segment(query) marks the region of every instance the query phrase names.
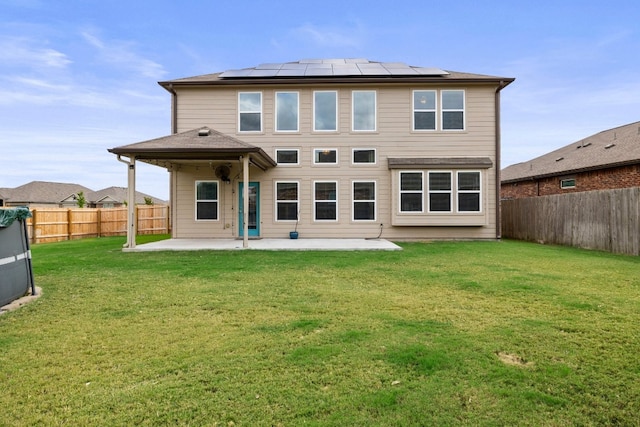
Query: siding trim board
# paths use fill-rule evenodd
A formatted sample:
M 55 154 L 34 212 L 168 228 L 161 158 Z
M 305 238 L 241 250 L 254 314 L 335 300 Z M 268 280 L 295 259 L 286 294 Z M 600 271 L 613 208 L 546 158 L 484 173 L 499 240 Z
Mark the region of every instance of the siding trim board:
M 464 158 L 388 158 L 388 165 L 389 169 L 412 169 L 419 167 L 435 169 L 464 168 L 474 168 L 487 169 L 493 167 L 493 163 L 491 159 L 487 157 L 468 157 Z

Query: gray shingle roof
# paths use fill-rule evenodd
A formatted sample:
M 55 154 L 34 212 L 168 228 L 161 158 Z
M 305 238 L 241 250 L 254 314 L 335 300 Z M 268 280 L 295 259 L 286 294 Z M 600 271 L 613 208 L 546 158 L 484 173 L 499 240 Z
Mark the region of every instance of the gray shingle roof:
M 635 122 L 623 126 L 603 131 L 531 160 L 509 166 L 501 171 L 501 179 L 502 183 L 516 182 L 521 180 L 542 178 L 632 164 L 640 164 L 640 122 Z
M 206 127 L 199 128 L 150 140 L 108 149 L 111 153 L 135 157 L 141 160 L 214 160 L 236 158 L 241 155 L 254 154 L 253 159 L 258 162 L 260 166 L 266 168 L 276 166 L 276 162 L 259 147 L 249 144 L 238 139 Z
M 7 200 L 13 204 L 20 203 L 59 203 L 70 196 L 82 192 L 86 195 L 94 190 L 77 184 L 69 183 L 61 183 L 41 181 L 33 181 L 10 190 Z
M 114 202 L 119 202 L 121 203 L 128 199 L 128 189 L 125 187 L 119 187 L 114 186 L 86 194 L 86 200 L 92 203 L 99 203 L 105 200 L 110 200 Z M 145 204 L 145 197 L 150 197 L 154 204 L 166 204 L 167 202 L 136 190 L 135 200 L 137 204 Z
M 410 66 L 400 62 L 383 62 L 371 61 L 361 58 L 350 59 L 311 59 L 282 63 L 261 64 L 257 66 L 236 70 L 229 70 L 221 72 L 160 82 L 159 84 L 169 90 L 171 85 L 208 84 L 237 84 L 249 80 L 267 83 L 280 83 L 284 82 L 293 83 L 311 81 L 328 81 L 334 82 L 341 79 L 347 79 L 351 81 L 358 79 L 369 81 L 383 81 L 387 83 L 397 80 L 415 79 L 433 81 L 449 80 L 472 81 L 501 81 L 508 85 L 514 78 L 500 77 L 444 70 L 433 67 L 424 67 Z

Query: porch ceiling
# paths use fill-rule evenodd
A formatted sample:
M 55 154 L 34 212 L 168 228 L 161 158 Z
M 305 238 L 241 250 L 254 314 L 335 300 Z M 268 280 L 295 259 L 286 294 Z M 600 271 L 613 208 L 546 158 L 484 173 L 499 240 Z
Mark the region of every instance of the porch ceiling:
M 111 153 L 131 158 L 155 165 L 164 166 L 173 163 L 180 163 L 210 161 L 225 161 L 236 160 L 243 156 L 248 156 L 253 164 L 264 170 L 276 166 L 276 162 L 265 152 L 260 148 L 206 127 L 205 127 L 150 140 L 108 149 Z

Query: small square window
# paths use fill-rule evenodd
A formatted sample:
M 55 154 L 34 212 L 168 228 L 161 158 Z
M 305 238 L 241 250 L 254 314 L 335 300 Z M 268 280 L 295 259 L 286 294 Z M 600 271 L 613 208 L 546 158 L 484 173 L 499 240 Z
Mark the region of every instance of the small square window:
M 376 149 L 353 149 L 352 164 L 376 164 Z
M 299 149 L 276 149 L 276 160 L 279 165 L 299 165 Z
M 337 164 L 337 149 L 314 149 L 314 164 Z

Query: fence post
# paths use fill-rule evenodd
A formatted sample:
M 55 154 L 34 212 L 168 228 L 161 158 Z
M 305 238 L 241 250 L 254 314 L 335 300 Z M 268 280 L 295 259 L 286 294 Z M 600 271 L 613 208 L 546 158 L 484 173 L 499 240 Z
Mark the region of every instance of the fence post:
M 101 210 L 102 209 L 98 208 L 96 213 L 97 229 L 97 237 L 101 237 L 101 221 L 102 223 L 101 216 Z
M 73 236 L 72 227 L 72 222 L 73 224 L 72 217 L 72 210 L 69 208 L 67 211 L 67 228 L 68 240 L 72 240 L 72 234 Z
M 36 227 L 37 219 L 36 221 L 37 215 L 37 210 L 33 208 L 32 212 L 31 227 L 32 232 L 31 234 L 32 244 L 36 244 L 37 240 L 36 239 Z

